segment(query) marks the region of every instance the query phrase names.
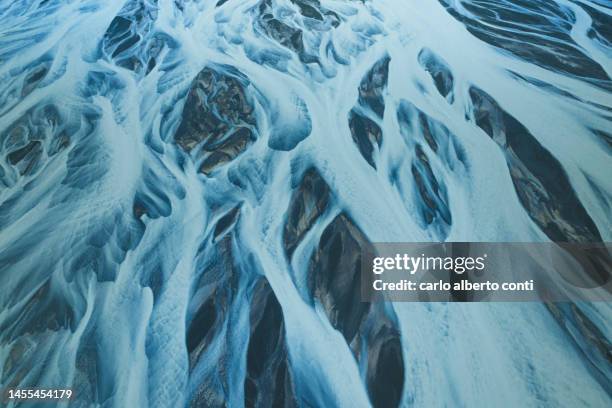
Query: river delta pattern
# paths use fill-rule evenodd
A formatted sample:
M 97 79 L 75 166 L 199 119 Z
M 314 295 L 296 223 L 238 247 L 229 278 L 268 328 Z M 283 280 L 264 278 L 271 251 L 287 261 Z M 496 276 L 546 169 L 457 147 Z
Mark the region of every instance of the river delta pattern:
M 609 407 L 612 403 L 611 305 L 607 303 L 361 303 L 358 271 L 363 250 L 376 242 L 505 241 L 528 242 L 610 242 L 612 233 L 612 4 L 607 0 L 65 0 L 0 0 L 0 388 L 73 388 L 74 407 Z

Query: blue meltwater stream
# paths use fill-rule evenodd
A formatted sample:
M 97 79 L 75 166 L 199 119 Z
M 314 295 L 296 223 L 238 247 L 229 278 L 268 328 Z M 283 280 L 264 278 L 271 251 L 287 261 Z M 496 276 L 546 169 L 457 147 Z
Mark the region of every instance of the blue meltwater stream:
M 612 237 L 612 6 L 608 0 L 202 0 L 0 0 L 0 388 L 68 388 L 75 390 L 72 405 L 86 407 L 294 407 L 494 407 L 606 407 L 612 405 L 611 303 L 361 303 L 358 271 L 363 249 L 374 242 L 548 242 L 610 242 Z

